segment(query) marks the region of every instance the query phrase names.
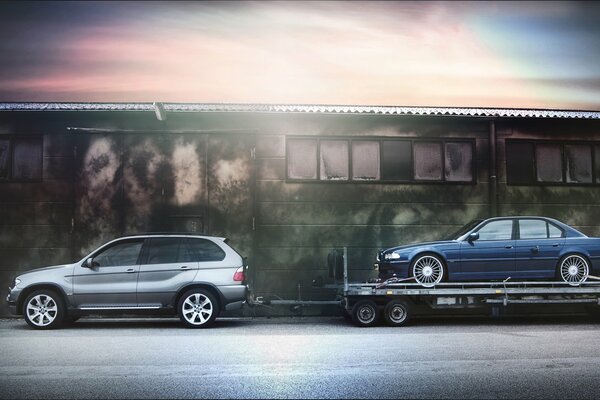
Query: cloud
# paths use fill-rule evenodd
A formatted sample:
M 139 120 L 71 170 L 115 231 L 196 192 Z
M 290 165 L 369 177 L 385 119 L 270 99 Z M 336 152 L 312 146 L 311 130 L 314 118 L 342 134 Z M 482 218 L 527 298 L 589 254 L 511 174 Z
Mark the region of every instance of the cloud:
M 519 107 L 563 107 L 560 96 L 548 95 L 543 86 L 553 84 L 531 80 L 532 60 L 522 56 L 527 63 L 518 60 L 514 51 L 506 53 L 505 29 L 515 22 L 497 25 L 485 24 L 496 16 L 501 19 L 517 13 L 522 20 L 539 21 L 530 3 L 358 2 L 258 2 L 100 3 L 89 9 L 79 5 L 74 11 L 63 3 L 41 24 L 52 33 L 39 43 L 24 42 L 22 47 L 0 43 L 0 56 L 12 60 L 0 71 L 0 100 L 95 101 L 158 101 L 375 104 L 494 106 L 510 106 Z M 540 12 L 559 21 L 585 19 L 585 6 L 554 2 Z M 596 59 L 577 52 L 570 57 L 571 64 L 581 63 L 584 71 Z M 600 102 L 586 95 L 579 99 L 568 98 L 591 108 L 600 108 Z M 13 25 L 16 38 L 33 35 Z M 557 72 L 549 64 L 546 78 L 556 78 Z M 61 32 L 52 22 L 58 24 L 70 21 Z M 580 37 L 571 33 L 561 39 L 567 41 Z M 534 47 L 538 36 L 534 36 L 526 46 Z M 39 21 L 42 15 L 36 15 L 28 21 Z M 547 26 L 538 26 L 539 32 L 547 32 Z M 81 22 L 75 18 L 77 13 L 82 14 Z M 561 48 L 551 52 L 560 56 Z

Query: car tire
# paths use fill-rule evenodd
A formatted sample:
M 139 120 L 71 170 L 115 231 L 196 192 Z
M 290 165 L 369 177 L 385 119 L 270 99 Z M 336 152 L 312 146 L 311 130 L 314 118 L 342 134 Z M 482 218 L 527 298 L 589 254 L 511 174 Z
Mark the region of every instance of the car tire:
M 437 255 L 427 253 L 425 254 L 421 254 L 415 257 L 410 269 L 415 280 L 419 284 L 425 287 L 432 287 L 441 282 L 444 278 L 446 276 L 445 265 L 444 261 Z
M 410 319 L 412 315 L 412 311 L 409 303 L 403 300 L 396 299 L 398 300 L 393 300 L 387 303 L 384 309 L 383 314 L 385 321 L 387 325 L 397 327 L 406 325 Z
M 182 322 L 189 328 L 206 328 L 213 324 L 219 312 L 219 307 L 217 301 L 212 293 L 205 289 L 198 288 L 189 290 L 182 295 L 178 303 L 178 314 Z
M 571 253 L 564 256 L 559 262 L 557 270 L 558 279 L 572 286 L 577 286 L 586 281 L 589 275 L 589 262 L 583 255 Z
M 380 314 L 379 308 L 375 302 L 371 300 L 362 300 L 355 304 L 352 310 L 352 320 L 355 325 L 361 327 L 368 327 L 376 325 L 379 320 Z
M 23 316 L 28 325 L 36 329 L 53 329 L 59 327 L 63 321 L 65 314 L 65 307 L 62 297 L 54 291 L 46 289 L 43 289 L 34 291 L 28 295 L 23 304 Z

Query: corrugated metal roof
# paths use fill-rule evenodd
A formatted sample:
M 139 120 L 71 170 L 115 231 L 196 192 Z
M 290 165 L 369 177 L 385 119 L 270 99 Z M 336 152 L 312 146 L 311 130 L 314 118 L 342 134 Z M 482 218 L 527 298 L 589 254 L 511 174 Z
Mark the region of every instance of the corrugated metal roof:
M 446 116 L 491 117 L 557 118 L 600 119 L 600 111 L 588 111 L 536 109 L 486 108 L 445 107 L 380 106 L 324 105 L 263 104 L 199 103 L 162 103 L 166 111 L 171 112 L 253 112 L 276 113 L 316 113 L 339 114 L 370 114 L 393 115 Z M 0 103 L 0 111 L 154 111 L 154 103 Z

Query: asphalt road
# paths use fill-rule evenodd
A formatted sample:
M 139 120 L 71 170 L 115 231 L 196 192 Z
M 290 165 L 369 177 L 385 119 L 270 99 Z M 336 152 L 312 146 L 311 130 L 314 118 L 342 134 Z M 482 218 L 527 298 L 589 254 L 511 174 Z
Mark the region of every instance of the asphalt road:
M 184 329 L 176 319 L 145 320 L 83 319 L 66 329 L 50 331 L 33 331 L 21 320 L 0 320 L 0 398 L 337 398 L 599 398 L 600 392 L 600 324 L 585 317 L 492 319 L 484 318 L 421 319 L 404 328 L 356 328 L 341 318 L 323 318 L 234 319 L 218 321 L 213 328 L 205 330 Z

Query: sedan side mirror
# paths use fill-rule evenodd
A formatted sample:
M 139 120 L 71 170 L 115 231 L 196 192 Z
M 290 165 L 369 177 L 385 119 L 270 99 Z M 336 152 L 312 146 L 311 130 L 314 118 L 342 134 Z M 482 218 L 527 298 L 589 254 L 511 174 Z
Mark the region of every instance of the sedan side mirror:
M 93 261 L 93 257 L 89 257 L 85 262 L 83 266 L 87 268 L 92 269 L 97 266 L 98 266 L 98 263 L 96 263 Z
M 479 239 L 480 236 L 478 232 L 470 233 L 467 239 L 470 243 L 478 239 Z

